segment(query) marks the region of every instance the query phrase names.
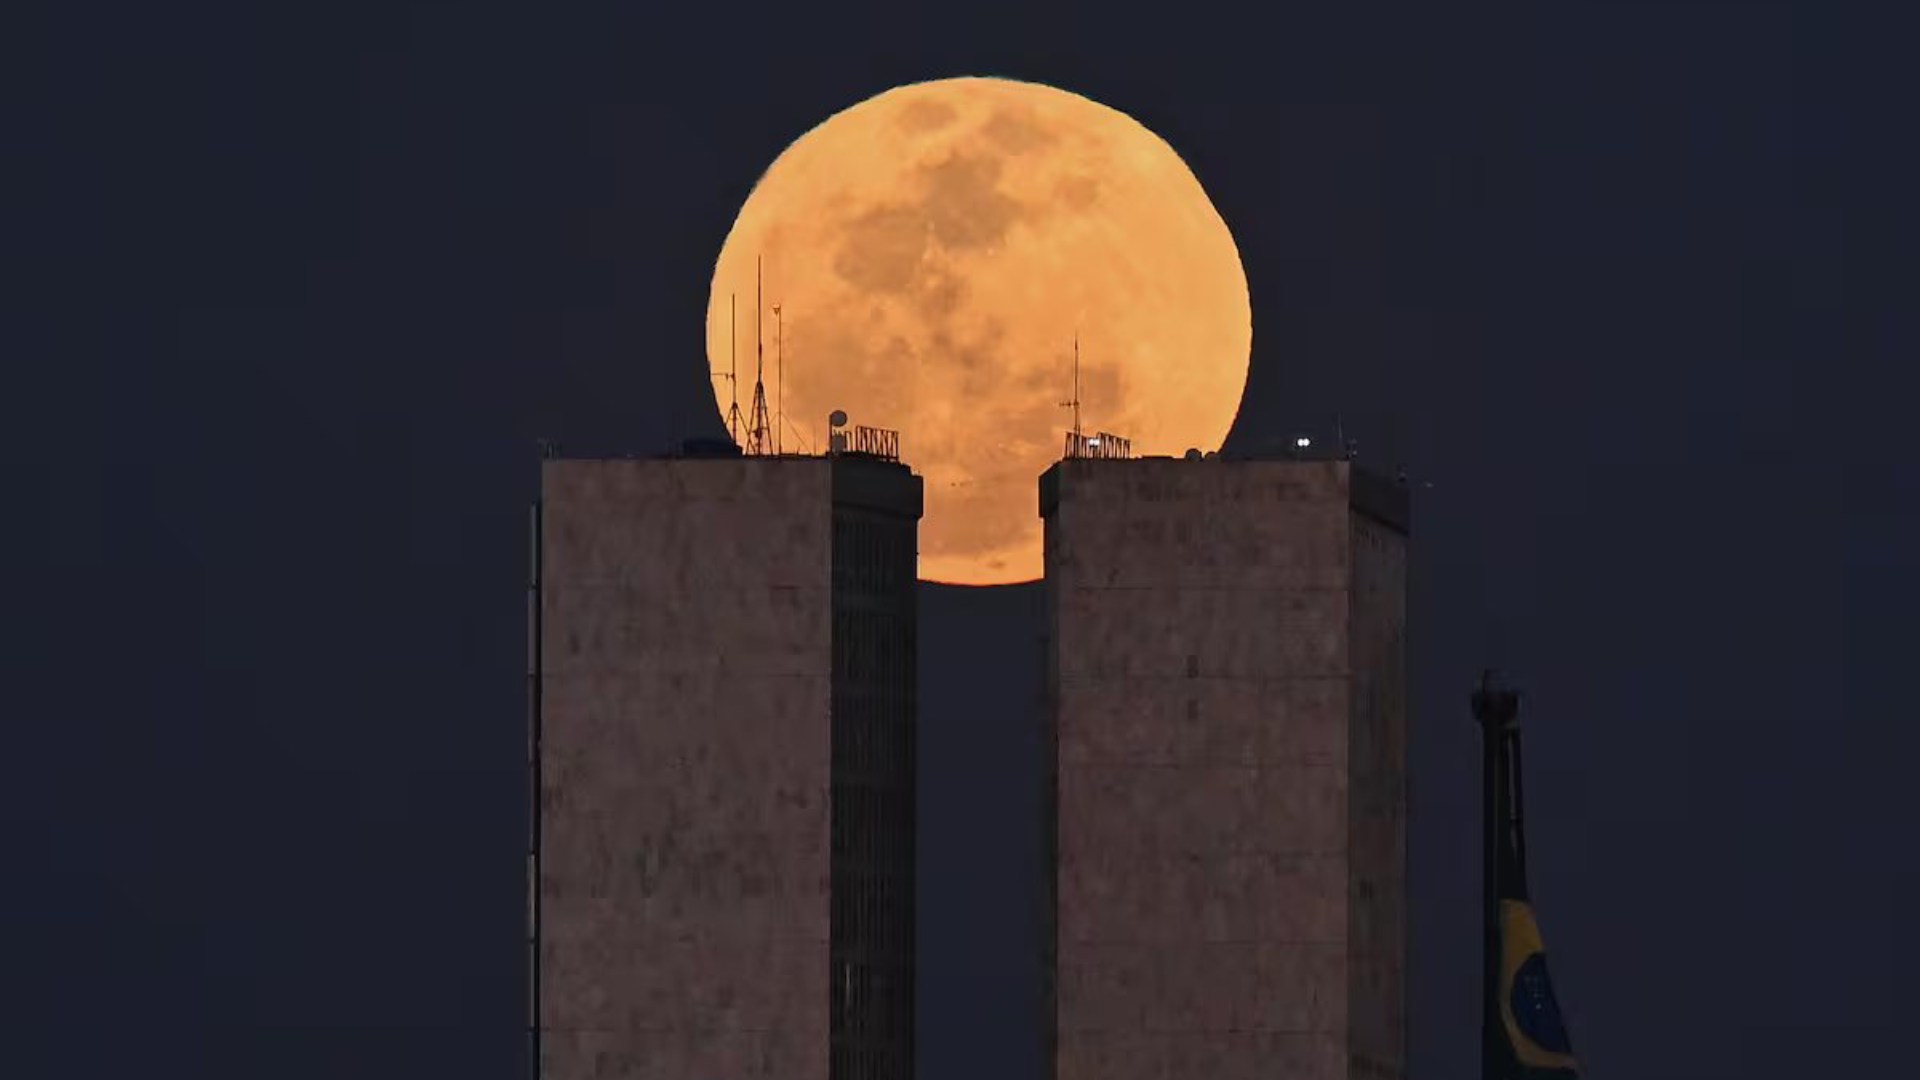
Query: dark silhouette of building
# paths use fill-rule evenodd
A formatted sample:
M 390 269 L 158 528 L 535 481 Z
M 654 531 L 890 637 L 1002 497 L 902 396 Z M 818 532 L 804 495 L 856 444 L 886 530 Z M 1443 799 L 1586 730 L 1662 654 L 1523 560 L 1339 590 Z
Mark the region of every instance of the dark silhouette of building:
M 1361 472 L 1346 460 L 1229 460 L 1191 455 L 1188 460 L 1068 458 L 1040 478 L 1040 511 L 1045 520 L 1047 709 L 1052 761 L 1046 994 L 1049 1076 L 1077 1080 L 1405 1077 L 1405 635 L 1407 514 L 1404 488 Z
M 915 627 L 916 543 L 922 484 L 904 465 L 870 456 L 746 457 L 690 445 L 682 455 L 651 460 L 544 460 L 534 536 L 531 763 L 534 792 L 530 914 L 533 1065 L 539 1078 L 776 1076 L 796 1080 L 889 1080 L 913 1076 Z

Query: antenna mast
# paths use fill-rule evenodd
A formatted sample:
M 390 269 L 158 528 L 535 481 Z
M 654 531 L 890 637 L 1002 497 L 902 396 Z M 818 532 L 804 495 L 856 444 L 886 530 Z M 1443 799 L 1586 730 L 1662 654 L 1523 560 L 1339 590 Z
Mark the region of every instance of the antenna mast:
M 1080 355 L 1077 330 L 1073 340 L 1074 358 L 1073 385 L 1073 406 L 1074 432 L 1077 438 L 1083 435 L 1080 411 L 1081 407 L 1080 378 Z
M 731 398 L 727 421 L 730 435 L 737 446 L 740 442 L 741 414 L 738 404 L 737 377 L 737 297 L 730 292 L 730 369 L 726 377 L 730 382 Z
M 781 303 L 774 303 L 772 310 L 776 317 L 776 373 L 777 389 L 775 410 L 776 422 L 774 426 L 775 432 L 776 454 L 783 453 L 784 411 L 783 320 Z
M 764 455 L 770 452 L 770 427 L 764 389 L 763 373 L 764 365 L 764 337 L 762 329 L 762 313 L 764 309 L 761 263 L 757 257 L 756 264 L 756 379 L 746 453 L 754 455 Z
M 1078 338 L 1076 330 L 1073 341 L 1073 371 L 1071 400 L 1059 403 L 1060 407 L 1073 409 L 1073 423 L 1069 444 L 1073 451 L 1067 456 L 1080 456 L 1080 449 L 1084 443 L 1082 431 L 1080 408 L 1080 368 Z

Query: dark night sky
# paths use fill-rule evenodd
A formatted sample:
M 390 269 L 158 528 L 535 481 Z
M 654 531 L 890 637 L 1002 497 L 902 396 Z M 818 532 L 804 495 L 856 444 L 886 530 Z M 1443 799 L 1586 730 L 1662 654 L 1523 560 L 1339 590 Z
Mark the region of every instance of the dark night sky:
M 522 1064 L 523 567 L 535 437 L 651 452 L 678 435 L 717 433 L 700 349 L 708 274 L 734 210 L 784 144 L 833 111 L 904 80 L 995 73 L 1059 84 L 1136 115 L 1187 157 L 1239 240 L 1255 303 L 1255 363 L 1234 442 L 1323 423 L 1337 409 L 1374 461 L 1408 460 L 1433 482 L 1416 505 L 1413 1077 L 1467 1080 L 1476 1050 L 1476 740 L 1463 698 L 1477 665 L 1499 663 L 1529 690 L 1529 822 L 1535 893 L 1576 1045 L 1598 1078 L 1885 1076 L 1911 1020 L 1920 888 L 1909 832 L 1916 729 L 1910 661 L 1920 523 L 1906 430 L 1914 421 L 1913 161 L 1904 28 L 1764 4 L 1338 5 L 1339 16 L 1034 11 L 1004 18 L 884 4 L 857 18 L 696 4 L 687 12 L 389 3 L 368 13 L 146 4 L 11 17 L 8 247 L 24 266 L 9 302 L 7 429 L 24 442 L 9 545 L 44 525 L 49 542 L 11 559 L 3 896 L 6 1071 L 15 1076 L 519 1077 Z M 1023 1077 L 1029 768 L 1034 590 L 929 589 L 924 607 L 924 1078 Z

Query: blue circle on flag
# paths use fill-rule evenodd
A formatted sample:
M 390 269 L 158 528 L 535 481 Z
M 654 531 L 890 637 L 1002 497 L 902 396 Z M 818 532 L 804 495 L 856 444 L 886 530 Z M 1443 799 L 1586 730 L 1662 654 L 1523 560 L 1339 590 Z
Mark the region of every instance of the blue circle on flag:
M 1544 953 L 1537 952 L 1527 957 L 1515 974 L 1511 990 L 1510 1007 L 1516 1025 L 1522 1034 L 1542 1049 L 1551 1053 L 1566 1055 L 1571 1053 L 1570 1041 L 1550 981 Z

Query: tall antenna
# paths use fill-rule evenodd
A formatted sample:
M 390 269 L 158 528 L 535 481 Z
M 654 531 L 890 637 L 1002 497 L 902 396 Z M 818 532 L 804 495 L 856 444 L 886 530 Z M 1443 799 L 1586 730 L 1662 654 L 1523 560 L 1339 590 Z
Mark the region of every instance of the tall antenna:
M 775 412 L 777 420 L 775 427 L 776 453 L 783 453 L 784 408 L 783 353 L 783 328 L 782 305 L 776 302 L 771 308 L 776 317 L 776 373 L 777 388 Z
M 770 426 L 764 390 L 763 372 L 764 366 L 764 338 L 762 326 L 763 298 L 761 260 L 756 259 L 756 378 L 746 453 L 756 455 L 764 455 L 770 452 Z
M 1074 431 L 1077 438 L 1083 436 L 1081 419 L 1080 354 L 1076 329 L 1073 344 L 1074 359 L 1073 388 Z
M 731 438 L 737 446 L 740 441 L 741 415 L 738 403 L 737 378 L 737 297 L 730 292 L 730 368 L 727 376 L 731 391 L 731 402 L 728 415 L 728 426 Z
M 1072 437 L 1069 444 L 1075 449 L 1072 456 L 1077 456 L 1083 441 L 1080 408 L 1081 404 L 1080 391 L 1080 367 L 1077 329 L 1073 341 L 1073 364 L 1072 395 L 1070 401 L 1060 402 L 1060 407 L 1073 409 Z

